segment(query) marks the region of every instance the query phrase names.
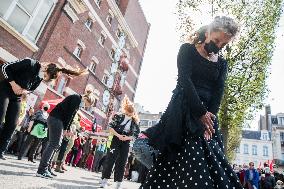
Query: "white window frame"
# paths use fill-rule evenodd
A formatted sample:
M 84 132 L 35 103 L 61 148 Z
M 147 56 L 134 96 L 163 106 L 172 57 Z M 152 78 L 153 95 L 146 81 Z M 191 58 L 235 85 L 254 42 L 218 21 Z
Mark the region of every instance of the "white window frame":
M 114 15 L 110 9 L 106 18 L 107 23 L 111 26 L 112 22 L 114 18 Z M 109 18 L 111 18 L 111 20 L 109 23 Z
M 263 146 L 263 156 L 267 157 L 268 156 L 268 152 L 269 152 L 268 146 Z
M 98 42 L 104 49 L 104 45 L 106 41 L 107 37 L 107 35 L 103 32 L 105 31 L 102 31 L 99 38 Z M 102 35 L 104 39 L 104 41 L 102 42 L 101 38 L 102 40 Z
M 28 32 L 36 17 L 44 1 L 45 0 L 39 0 L 39 1 L 34 10 L 32 14 L 31 14 L 25 10 L 26 9 L 19 4 L 18 3 L 19 0 L 13 0 L 9 7 L 5 13 L 2 18 L 13 28 L 7 21 L 8 21 L 8 17 L 9 18 L 16 7 L 17 5 L 23 11 L 30 17 L 22 32 L 18 32 L 15 28 L 15 30 L 23 36 L 27 37 L 28 36 Z M 57 2 L 57 0 L 53 0 L 53 4 L 49 12 L 46 16 L 46 18 L 43 23 L 34 41 L 27 39 L 26 40 L 30 41 L 34 44 L 37 42 L 46 24 L 50 17 L 50 16 L 54 9 Z
M 257 145 L 252 145 L 252 155 L 257 155 Z
M 91 62 L 90 66 L 89 67 L 90 72 L 94 74 L 95 76 L 95 72 L 97 68 L 98 64 L 98 62 L 92 59 Z M 95 71 L 93 68 L 95 64 Z
M 100 9 L 100 8 L 102 1 L 103 0 L 94 0 L 98 8 Z
M 73 55 L 77 57 L 79 59 L 81 59 L 81 56 L 83 51 L 83 47 L 79 44 L 78 43 L 73 53 Z
M 109 53 L 109 56 L 112 61 L 114 60 L 115 50 L 116 49 L 112 48 Z M 113 51 L 113 56 L 112 54 Z
M 84 24 L 89 31 L 91 31 L 93 24 L 93 18 L 92 20 L 89 16 L 85 22 L 85 24 Z M 89 23 L 89 24 L 88 25 L 88 23 Z
M 249 148 L 248 144 L 244 144 L 244 152 L 242 153 L 246 154 L 249 154 Z M 247 148 L 246 149 L 246 147 L 247 147 Z
M 116 36 L 119 40 L 120 35 L 119 37 L 119 33 L 124 33 L 123 29 L 119 26 L 118 27 L 115 33 Z

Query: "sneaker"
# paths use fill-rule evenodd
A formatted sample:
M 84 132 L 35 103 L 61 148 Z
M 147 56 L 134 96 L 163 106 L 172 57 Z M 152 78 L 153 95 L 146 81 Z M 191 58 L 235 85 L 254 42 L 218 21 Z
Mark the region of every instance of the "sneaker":
M 36 177 L 39 177 L 48 179 L 52 179 L 54 177 L 47 171 L 46 171 L 42 173 L 37 172 L 36 175 Z
M 107 189 L 108 185 L 108 179 L 102 179 L 100 182 L 100 188 L 102 188 Z
M 58 176 L 50 169 L 49 169 L 46 171 L 50 173 L 49 174 L 53 176 L 54 177 Z
M 5 156 L 1 154 L 0 157 L 1 160 L 6 160 L 6 158 L 4 157 Z
M 115 189 L 121 189 L 121 186 L 122 182 L 116 182 Z

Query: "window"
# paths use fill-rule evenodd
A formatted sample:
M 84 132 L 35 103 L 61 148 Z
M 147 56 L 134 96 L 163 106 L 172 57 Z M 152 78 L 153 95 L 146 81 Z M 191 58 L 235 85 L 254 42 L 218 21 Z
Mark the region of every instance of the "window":
M 263 140 L 268 140 L 268 133 L 263 133 Z
M 280 141 L 284 141 L 284 132 L 280 132 Z
M 101 34 L 99 39 L 99 43 L 101 46 L 105 46 L 104 45 L 106 39 L 106 35 L 102 33 Z
M 149 122 L 149 120 L 140 120 L 140 121 L 139 125 L 142 126 L 148 126 Z
M 157 123 L 157 121 L 153 120 L 152 122 L 152 126 L 156 125 Z
M 110 58 L 113 60 L 114 60 L 115 54 L 115 50 L 113 49 L 112 48 L 109 54 Z
M 236 153 L 240 153 L 240 148 L 238 147 L 235 149 Z
M 77 58 L 81 58 L 81 56 L 83 49 L 80 45 L 77 45 L 73 53 Z
M 279 122 L 278 120 L 279 125 L 284 125 L 284 117 L 279 117 Z
M 252 155 L 257 155 L 257 146 L 256 145 L 252 145 Z
M 61 77 L 60 81 L 58 83 L 57 92 L 61 94 L 63 94 L 65 85 L 66 85 L 67 81 L 65 77 Z
M 120 0 L 115 0 L 115 1 L 118 7 L 120 4 Z
M 118 38 L 120 38 L 123 34 L 123 32 L 121 28 L 118 28 L 116 32 L 117 39 Z
M 90 18 L 88 18 L 85 23 L 85 25 L 90 31 L 91 29 L 93 24 L 93 20 Z
M 94 74 L 97 66 L 97 63 L 94 61 L 92 61 L 89 68 L 91 72 L 92 71 Z
M 103 0 L 95 0 L 96 3 L 99 8 L 100 8 L 102 1 Z
M 268 147 L 267 146 L 263 146 L 263 156 L 268 156 Z
M 113 18 L 113 16 L 111 12 L 109 12 L 106 19 L 109 25 L 111 25 Z
M 109 78 L 109 75 L 107 74 L 106 73 L 103 77 L 102 81 L 106 86 L 107 84 L 107 82 Z
M 249 154 L 248 151 L 248 144 L 244 144 L 244 154 Z
M 54 1 L 56 0 L 7 0 L 1 1 L 0 12 L 0 16 L 6 21 L 20 33 L 25 36 L 31 41 L 36 42 L 36 41 L 40 34 L 44 25 L 47 20 L 49 15 L 50 15 L 51 11 L 55 4 Z

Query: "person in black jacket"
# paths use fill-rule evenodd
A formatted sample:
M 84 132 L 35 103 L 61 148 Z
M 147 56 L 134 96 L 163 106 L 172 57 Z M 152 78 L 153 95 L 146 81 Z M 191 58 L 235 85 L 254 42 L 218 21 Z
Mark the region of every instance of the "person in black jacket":
M 107 182 L 111 175 L 114 164 L 115 164 L 114 171 L 114 182 L 116 182 L 115 188 L 118 189 L 120 188 L 123 179 L 125 167 L 128 155 L 130 141 L 131 141 L 138 137 L 140 130 L 138 126 L 139 119 L 134 107 L 133 103 L 131 103 L 127 96 L 123 100 L 121 109 L 123 114 L 115 114 L 112 120 L 109 125 L 110 129 L 110 132 L 114 135 L 111 144 L 110 149 L 107 153 L 103 168 L 101 184 L 100 188 L 106 188 L 108 184 Z
M 181 45 L 177 58 L 178 77 L 177 84 L 168 107 L 162 116 L 158 124 L 151 128 L 147 129 L 144 133 L 149 139 L 149 144 L 158 149 L 160 153 L 149 172 L 145 181 L 140 188 L 142 189 L 159 188 L 163 189 L 167 188 L 214 189 L 218 188 L 221 189 L 231 188 L 239 189 L 243 188 L 240 182 L 226 158 L 223 150 L 223 146 L 216 118 L 223 95 L 225 85 L 227 70 L 227 62 L 218 52 L 231 41 L 238 31 L 238 26 L 234 20 L 225 16 L 217 17 L 208 25 L 201 27 L 193 37 L 191 43 L 186 43 Z
M 41 81 L 45 81 L 48 82 L 58 77 L 60 73 L 64 73 L 70 75 L 78 76 L 87 72 L 84 70 L 76 70 L 61 68 L 55 63 L 41 63 L 35 59 L 26 58 L 21 60 L 13 62 L 8 62 L 0 65 L 0 126 L 2 129 L 0 135 L 0 159 L 5 160 L 5 158 L 3 155 L 7 148 L 12 135 L 16 127 L 16 124 L 19 116 L 20 108 L 21 95 L 25 93 L 32 92 L 40 85 Z
M 47 121 L 49 132 L 49 139 L 48 144 L 43 153 L 36 175 L 37 177 L 48 178 L 52 178 L 52 174 L 50 166 L 54 154 L 56 149 L 58 149 L 60 145 L 63 138 L 62 136 L 69 136 L 68 133 L 72 134 L 70 131 L 70 127 L 77 112 L 80 107 L 80 104 L 85 104 L 85 107 L 89 107 L 93 105 L 95 101 L 95 99 L 91 90 L 87 90 L 86 93 L 81 96 L 76 94 L 68 96 L 61 102 L 50 112 L 49 117 Z

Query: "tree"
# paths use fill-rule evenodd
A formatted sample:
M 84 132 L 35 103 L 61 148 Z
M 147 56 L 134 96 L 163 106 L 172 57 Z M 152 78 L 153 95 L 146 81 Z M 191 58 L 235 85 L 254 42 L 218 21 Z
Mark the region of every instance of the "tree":
M 237 38 L 223 50 L 223 54 L 228 63 L 228 76 L 223 98 L 218 117 L 221 130 L 224 138 L 225 152 L 231 161 L 234 156 L 234 151 L 240 142 L 242 127 L 247 120 L 252 119 L 254 112 L 263 107 L 263 102 L 268 93 L 266 84 L 266 80 L 269 74 L 269 68 L 274 49 L 275 34 L 282 11 L 283 5 L 283 0 L 237 0 L 233 1 L 225 0 L 180 0 L 177 5 L 178 24 L 177 27 L 180 32 L 181 41 L 187 40 L 188 35 L 198 25 L 203 24 L 195 21 L 202 16 L 216 16 L 221 13 L 232 16 L 240 23 L 240 32 Z

